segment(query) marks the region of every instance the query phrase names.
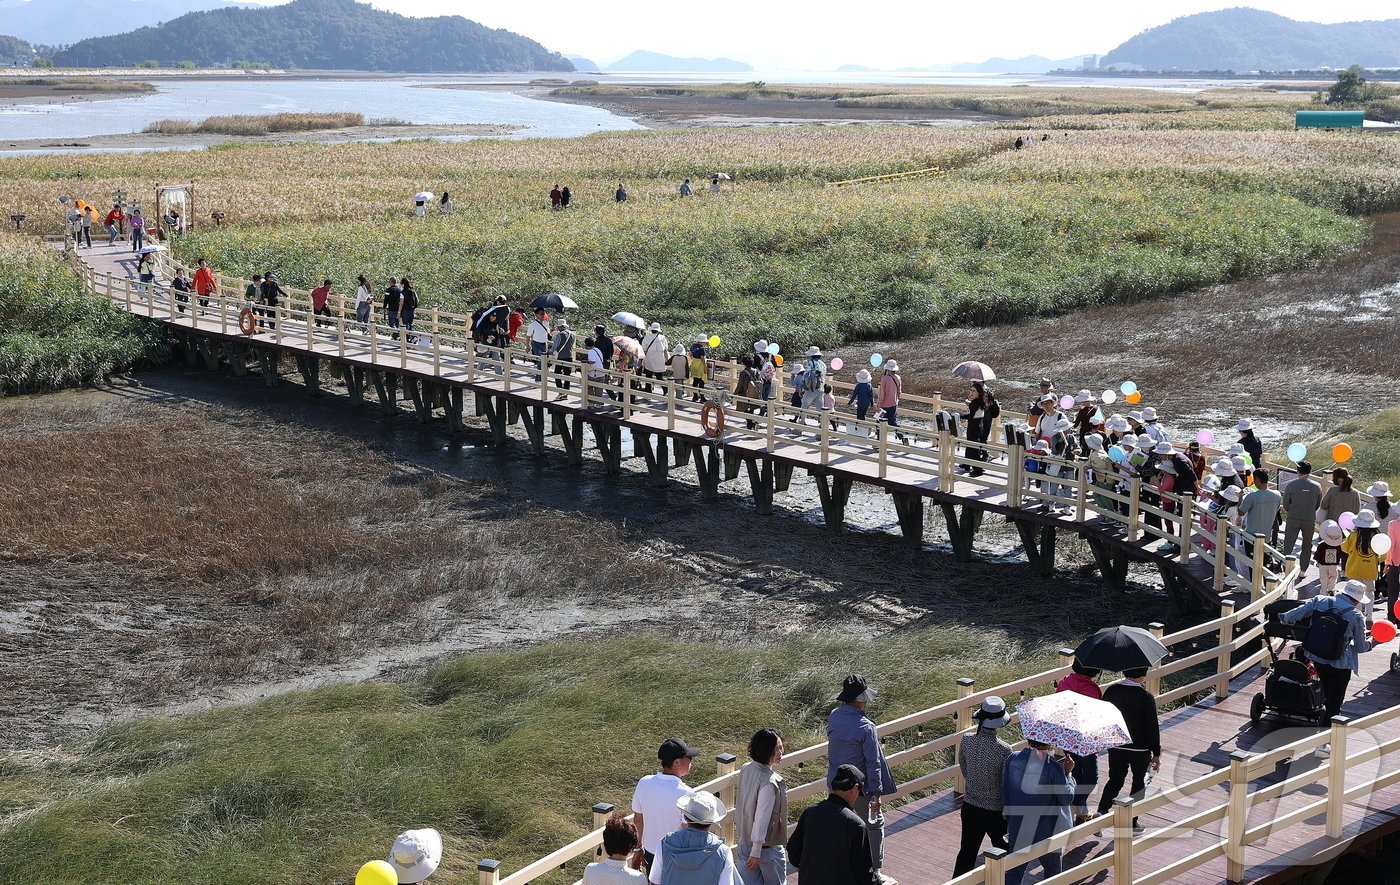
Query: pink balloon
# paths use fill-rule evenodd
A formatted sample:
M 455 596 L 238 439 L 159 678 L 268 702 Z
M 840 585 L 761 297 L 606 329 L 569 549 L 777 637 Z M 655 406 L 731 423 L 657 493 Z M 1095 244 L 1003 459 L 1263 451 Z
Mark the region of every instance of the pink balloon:
M 1074 407 L 1074 399 L 1072 395 L 1064 394 L 1059 401 L 1060 408 L 1067 409 Z
M 1355 528 L 1355 513 L 1348 511 L 1341 514 L 1338 521 L 1341 528 L 1347 530 L 1351 530 Z
M 1215 438 L 1213 432 L 1209 430 L 1200 430 L 1196 436 L 1196 441 L 1202 445 L 1209 445 L 1213 443 Z
M 831 368 L 838 371 L 842 369 L 844 365 L 844 361 L 840 358 L 835 358 L 831 361 L 830 366 Z

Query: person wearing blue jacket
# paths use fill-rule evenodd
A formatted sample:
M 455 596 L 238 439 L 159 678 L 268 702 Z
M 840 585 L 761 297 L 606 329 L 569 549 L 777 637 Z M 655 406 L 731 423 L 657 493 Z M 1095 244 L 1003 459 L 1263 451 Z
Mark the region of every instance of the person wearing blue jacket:
M 853 388 L 847 404 L 855 406 L 857 420 L 864 421 L 874 400 L 874 391 L 871 381 L 870 371 L 862 369 L 857 374 L 856 378 L 857 382 Z
M 862 675 L 852 674 L 846 678 L 837 701 L 839 705 L 831 712 L 828 722 L 828 783 L 832 780 L 841 766 L 849 764 L 860 770 L 864 776 L 863 790 L 852 809 L 866 823 L 873 868 L 878 875 L 883 863 L 884 818 L 881 807 L 881 797 L 895 793 L 896 787 L 881 746 L 875 724 L 864 714 L 867 706 L 876 696 Z M 879 875 L 882 882 L 889 878 Z
M 1328 717 L 1339 715 L 1352 674 L 1360 674 L 1359 655 L 1370 649 L 1364 621 L 1356 606 L 1363 606 L 1371 602 L 1364 582 L 1351 580 L 1338 589 L 1335 596 L 1319 594 L 1301 606 L 1280 614 L 1280 620 L 1286 624 L 1294 624 L 1319 612 L 1331 609 L 1339 610 L 1346 623 L 1345 641 L 1338 658 L 1329 659 L 1304 649 L 1304 653 L 1313 663 L 1322 685 Z M 1314 752 L 1320 758 L 1329 758 L 1331 744 L 1324 744 Z
M 1028 739 L 1028 747 L 1012 754 L 1006 763 L 1003 785 L 1003 812 L 1007 821 L 1007 837 L 1011 853 L 1045 840 L 1072 827 L 1071 807 L 1074 797 L 1074 789 L 1069 776 L 1075 763 L 1066 755 L 1056 757 L 1051 746 Z M 1061 873 L 1063 864 L 1062 850 L 1044 854 L 1039 860 L 1046 878 Z M 1005 876 L 1005 885 L 1020 885 L 1030 865 L 1026 863 L 1009 869 Z

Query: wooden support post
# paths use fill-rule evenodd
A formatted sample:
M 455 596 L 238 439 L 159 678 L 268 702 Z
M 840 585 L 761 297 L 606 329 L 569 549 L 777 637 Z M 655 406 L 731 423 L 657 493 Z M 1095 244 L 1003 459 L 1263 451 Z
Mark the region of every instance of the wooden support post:
M 453 434 L 461 433 L 464 429 L 463 418 L 463 389 L 458 387 L 451 387 L 448 392 L 448 402 L 446 410 L 449 432 Z
M 1059 659 L 1060 666 L 1065 667 L 1071 666 L 1075 658 L 1074 652 L 1073 648 L 1063 647 L 1056 651 Z
M 739 452 L 726 449 L 723 453 L 723 481 L 729 481 L 734 479 L 738 476 L 741 464 L 741 458 Z
M 493 447 L 504 448 L 508 443 L 507 422 L 507 410 L 504 398 L 487 396 L 481 398 L 486 401 L 485 406 L 489 429 L 491 433 Z
M 431 414 L 431 408 L 427 399 L 426 383 L 422 382 L 415 378 L 405 377 L 404 382 L 404 388 L 413 404 L 418 419 L 425 424 L 429 421 Z
M 1141 533 L 1140 524 L 1141 520 L 1141 477 L 1133 476 L 1130 482 L 1130 488 L 1128 493 L 1130 497 L 1127 531 L 1127 540 L 1131 542 L 1139 540 Z
M 605 472 L 609 475 L 618 475 L 622 472 L 621 463 L 621 429 L 620 425 L 598 423 L 593 425 L 593 434 L 599 450 L 602 456 Z
M 1214 553 L 1215 559 L 1213 581 L 1213 589 L 1218 594 L 1225 592 L 1225 583 L 1227 579 L 1227 553 L 1229 542 L 1229 522 L 1222 518 L 1218 518 Z
M 1216 669 L 1217 677 L 1214 687 L 1214 695 L 1219 701 L 1229 696 L 1229 669 L 1231 665 L 1231 646 L 1233 635 L 1235 605 L 1230 601 L 1222 601 L 1220 608 L 1220 617 L 1226 619 L 1219 629 L 1217 639 L 1219 651 L 1216 657 Z
M 672 440 L 673 458 L 673 466 L 679 467 L 684 465 L 691 460 L 691 455 L 694 445 L 688 441 L 677 438 Z
M 197 365 L 199 358 L 198 351 L 193 336 L 185 332 L 180 332 L 178 335 L 178 341 L 183 355 L 187 365 L 192 366 Z
M 834 533 L 841 533 L 844 529 L 844 515 L 853 481 L 847 477 L 823 474 L 812 471 L 808 471 L 815 479 L 827 529 Z
M 720 464 L 718 454 L 715 446 L 686 446 L 693 451 L 693 459 L 703 500 L 714 500 L 718 498 L 718 488 L 720 480 Z
M 959 562 L 970 562 L 973 558 L 973 538 L 980 523 L 981 512 L 972 507 L 941 503 L 950 540 L 953 549 L 955 560 Z
M 1161 693 L 1161 678 L 1157 675 L 1155 670 L 1150 670 L 1144 685 L 1147 691 L 1155 697 Z M 1148 631 L 1160 641 L 1165 635 L 1165 625 L 1160 622 L 1150 622 L 1147 627 Z
M 922 546 L 924 534 L 924 497 L 915 492 L 891 492 L 903 538 L 908 545 L 916 547 Z
M 756 457 L 750 457 L 745 460 L 757 513 L 764 516 L 771 515 L 773 511 L 774 485 L 773 463 L 765 458 L 761 461 Z
M 345 381 L 349 397 L 352 404 L 358 406 L 363 404 L 364 398 L 365 370 L 357 365 L 351 365 L 345 375 Z
M 955 732 L 965 730 L 971 727 L 973 714 L 972 708 L 961 703 L 955 708 L 953 716 Z M 954 769 L 954 793 L 959 796 L 965 792 L 965 780 L 959 764 L 959 745 L 955 743 L 953 747 L 954 753 L 953 763 Z M 958 700 L 965 703 L 972 695 L 975 685 L 975 679 L 963 677 L 956 680 Z
M 524 406 L 520 411 L 520 417 L 535 456 L 543 456 L 546 452 L 544 430 L 544 420 L 543 407 L 538 405 Z
M 474 393 L 474 412 L 477 417 L 485 417 L 487 414 L 485 402 L 487 397 L 482 395 L 478 395 Z
M 368 373 L 377 395 L 380 405 L 386 408 L 393 408 L 393 403 L 385 383 L 383 373 L 375 369 L 369 369 Z
M 243 345 L 230 342 L 224 343 L 225 358 L 234 377 L 242 377 L 248 375 L 248 368 L 247 363 L 248 359 L 247 348 Z
M 664 435 L 633 431 L 634 450 L 644 459 L 651 483 L 654 487 L 663 488 L 667 485 L 670 465 L 667 441 Z
M 737 769 L 737 757 L 730 753 L 721 753 L 716 756 L 717 770 L 717 776 L 732 775 Z M 719 791 L 719 798 L 726 808 L 734 808 L 737 790 L 737 778 L 732 780 Z M 722 825 L 723 829 L 719 836 L 732 846 L 735 842 L 736 830 L 735 823 L 737 815 L 730 813 Z
M 1191 553 L 1191 540 L 1193 533 L 1195 509 L 1194 511 L 1194 497 L 1188 493 L 1181 496 L 1179 505 L 1181 518 L 1178 523 L 1179 536 L 1177 542 L 1179 549 L 1179 560 L 1182 565 L 1188 565 Z
M 268 387 L 275 387 L 280 379 L 278 371 L 279 356 L 276 352 L 265 349 L 259 347 L 258 354 L 263 380 Z
M 1265 560 L 1265 535 L 1255 533 L 1254 537 L 1251 573 L 1251 589 L 1250 602 L 1257 601 L 1264 593 Z
M 319 359 L 313 355 L 297 355 L 296 360 L 298 369 L 309 394 L 314 397 L 321 396 L 319 372 Z
M 198 344 L 198 350 L 206 369 L 213 372 L 219 368 L 219 354 L 214 342 L 206 338 L 200 338 Z
M 515 426 L 521 419 L 522 403 L 510 399 L 506 404 L 506 408 L 507 422 L 508 426 Z
M 479 875 L 479 880 L 478 885 L 498 885 L 500 876 L 499 878 L 500 861 L 492 859 L 487 859 L 479 862 L 477 867 Z M 999 881 L 998 885 L 1002 885 Z
M 593 805 L 591 809 L 593 820 L 593 829 L 599 829 L 603 828 L 615 810 L 615 806 L 610 803 L 601 802 Z
M 1126 797 L 1114 798 L 1112 811 L 1113 827 L 1113 867 L 1115 883 L 1130 883 L 1134 882 L 1133 873 L 1135 848 L 1133 826 L 1133 799 Z
M 789 463 L 779 463 L 774 465 L 774 492 L 787 492 L 790 487 L 794 466 Z
M 1154 559 L 1164 586 L 1176 610 L 1183 615 L 1187 615 L 1199 608 L 1193 592 L 1190 588 L 1173 569 L 1168 562 L 1158 559 Z
M 1127 552 L 1093 536 L 1086 539 L 1102 577 L 1114 589 L 1121 591 L 1126 590 L 1126 575 L 1129 562 Z
M 1341 838 L 1344 826 L 1347 759 L 1347 739 L 1351 717 L 1338 715 L 1330 718 L 1330 754 L 1327 764 L 1328 771 L 1327 780 L 1326 817 L 1325 831 L 1327 838 L 1336 840 Z
M 574 465 L 583 464 L 583 419 L 579 416 L 569 416 L 569 418 L 560 424 L 560 437 L 564 447 L 567 463 Z M 478 395 L 478 400 L 486 398 Z
M 983 854 L 985 868 L 984 885 L 1005 885 L 1006 863 L 1005 859 L 1009 852 L 1005 850 L 993 847 L 986 850 Z M 495 883 L 484 883 L 480 885 L 495 885 Z
M 1225 848 L 1227 864 L 1226 877 L 1229 882 L 1243 882 L 1246 870 L 1246 846 L 1244 837 L 1248 828 L 1249 788 L 1250 780 L 1248 774 L 1249 754 L 1239 749 L 1230 754 L 1228 806 L 1226 822 L 1226 843 Z

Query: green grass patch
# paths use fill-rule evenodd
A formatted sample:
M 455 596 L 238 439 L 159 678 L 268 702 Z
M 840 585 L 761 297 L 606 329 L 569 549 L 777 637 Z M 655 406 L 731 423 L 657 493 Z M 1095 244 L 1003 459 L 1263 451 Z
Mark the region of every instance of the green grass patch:
M 39 241 L 11 233 L 0 233 L 0 395 L 41 392 L 96 382 L 144 358 L 158 357 L 163 351 L 162 336 L 154 326 L 131 315 L 100 298 L 85 293 L 73 271 L 58 252 Z
M 1331 464 L 1331 449 L 1338 443 L 1348 443 L 1353 449 L 1353 457 L 1343 465 L 1357 478 L 1358 488 L 1362 490 L 1373 481 L 1383 480 L 1393 485 L 1400 483 L 1400 447 L 1395 443 L 1400 437 L 1400 407 L 1393 407 L 1343 423 L 1322 433 L 1312 434 L 1298 441 L 1308 446 L 1315 471 Z
M 181 719 L 147 719 L 111 729 L 73 752 L 47 757 L 0 755 L 0 793 L 9 819 L 0 832 L 0 881 L 103 885 L 349 882 L 361 862 L 383 856 L 398 831 L 416 826 L 437 826 L 446 838 L 446 865 L 434 882 L 474 882 L 476 860 L 499 857 L 510 871 L 582 834 L 590 827 L 589 805 L 602 800 L 626 809 L 636 778 L 655 768 L 655 747 L 666 737 L 681 736 L 704 750 L 691 780 L 696 783 L 715 775 L 714 753 L 741 751 L 756 728 L 775 724 L 796 748 L 821 740 L 830 701 L 847 671 L 863 671 L 882 691 L 875 718 L 888 719 L 956 696 L 955 677 L 971 676 L 988 685 L 1055 665 L 1054 640 L 1028 644 L 1000 631 L 955 627 L 916 630 L 881 639 L 804 636 L 769 645 L 704 644 L 644 635 L 609 641 L 556 643 L 526 650 L 472 656 L 433 671 L 418 682 L 323 688 Z M 907 765 L 899 776 L 911 777 L 947 759 Z M 572 864 L 567 874 L 553 873 L 545 882 L 572 883 L 580 871 Z M 824 763 L 815 763 L 792 777 L 820 777 Z

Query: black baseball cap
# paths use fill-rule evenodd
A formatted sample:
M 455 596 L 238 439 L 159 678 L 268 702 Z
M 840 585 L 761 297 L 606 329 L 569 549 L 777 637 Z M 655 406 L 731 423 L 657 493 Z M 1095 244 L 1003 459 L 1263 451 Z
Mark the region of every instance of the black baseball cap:
M 862 771 L 852 764 L 842 764 L 837 770 L 830 783 L 830 788 L 834 791 L 845 791 L 856 785 L 864 785 L 865 777 Z
M 658 757 L 663 767 L 668 767 L 677 760 L 683 758 L 694 758 L 700 754 L 700 750 L 688 746 L 683 740 L 673 738 L 665 741 L 658 750 Z

